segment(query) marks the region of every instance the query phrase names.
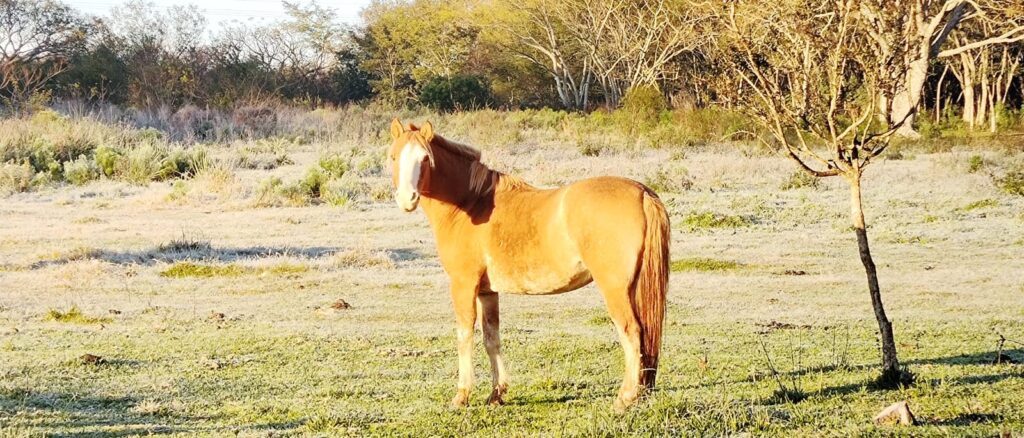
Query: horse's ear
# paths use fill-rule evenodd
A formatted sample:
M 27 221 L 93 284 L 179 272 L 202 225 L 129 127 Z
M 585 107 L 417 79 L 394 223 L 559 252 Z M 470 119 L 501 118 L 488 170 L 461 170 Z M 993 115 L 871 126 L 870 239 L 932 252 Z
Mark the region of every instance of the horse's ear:
M 394 118 L 391 124 L 390 130 L 393 140 L 397 140 L 404 132 L 404 128 L 398 118 Z
M 434 137 L 434 131 L 431 122 L 427 120 L 420 129 L 421 134 L 429 143 Z

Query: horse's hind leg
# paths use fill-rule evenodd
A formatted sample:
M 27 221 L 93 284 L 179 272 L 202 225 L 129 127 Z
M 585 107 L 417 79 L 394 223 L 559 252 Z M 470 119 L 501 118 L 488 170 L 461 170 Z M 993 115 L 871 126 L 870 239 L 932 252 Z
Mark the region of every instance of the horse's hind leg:
M 640 326 L 635 316 L 629 295 L 629 285 L 607 285 L 597 281 L 599 287 L 604 297 L 610 316 L 614 323 L 625 355 L 625 373 L 621 387 L 613 406 L 616 411 L 622 411 L 634 403 L 639 398 L 641 389 L 640 380 L 641 375 Z
M 508 380 L 501 353 L 501 344 L 499 328 L 500 324 L 499 311 L 499 299 L 497 293 L 481 291 L 478 297 L 478 305 L 480 309 L 484 342 L 490 361 L 492 380 L 492 391 L 487 404 L 500 405 L 504 403 L 503 398 L 507 390 Z

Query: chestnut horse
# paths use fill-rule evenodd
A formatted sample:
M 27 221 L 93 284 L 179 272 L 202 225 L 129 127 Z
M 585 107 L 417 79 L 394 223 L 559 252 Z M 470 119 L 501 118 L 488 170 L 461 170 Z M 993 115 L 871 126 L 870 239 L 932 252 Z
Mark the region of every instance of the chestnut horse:
M 420 128 L 410 124 L 407 130 L 396 118 L 390 127 L 393 140 L 389 153 L 397 204 L 409 213 L 421 204 L 435 234 L 439 258 L 450 279 L 450 291 L 457 322 L 458 358 L 458 384 L 453 406 L 467 406 L 470 397 L 473 375 L 472 357 L 474 325 L 480 312 L 484 341 L 490 361 L 493 387 L 488 403 L 501 405 L 509 384 L 500 349 L 498 293 L 521 294 L 555 294 L 575 290 L 595 281 L 602 294 L 625 354 L 626 372 L 614 406 L 619 411 L 634 403 L 642 393 L 654 385 L 659 356 L 667 286 L 670 229 L 667 213 L 655 192 L 639 183 L 625 178 L 603 177 L 589 179 L 556 189 L 538 189 L 513 176 L 494 171 L 481 163 L 479 151 L 436 135 L 429 121 Z

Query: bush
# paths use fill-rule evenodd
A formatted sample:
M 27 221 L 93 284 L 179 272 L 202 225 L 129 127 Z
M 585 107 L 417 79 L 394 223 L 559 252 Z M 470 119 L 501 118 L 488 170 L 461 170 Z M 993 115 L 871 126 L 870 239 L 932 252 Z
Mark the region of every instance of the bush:
M 983 157 L 979 155 L 972 155 L 968 161 L 968 166 L 967 173 L 976 173 L 984 167 L 985 161 Z
M 34 170 L 27 162 L 19 165 L 11 163 L 0 164 L 0 194 L 8 194 L 18 192 L 27 192 L 32 186 L 33 182 Z
M 349 163 L 348 159 L 340 155 L 332 155 L 321 157 L 318 164 L 323 171 L 331 178 L 342 178 L 349 169 Z
M 999 187 L 1008 193 L 1013 195 L 1024 196 L 1024 169 L 1019 168 L 1010 171 L 996 181 Z
M 632 87 L 628 90 L 622 100 L 621 108 L 615 112 L 615 117 L 623 130 L 631 134 L 645 133 L 651 131 L 657 124 L 662 113 L 667 110 L 667 103 L 659 88 L 654 85 Z
M 687 169 L 678 166 L 678 172 L 673 172 L 668 169 L 663 167 L 650 176 L 645 181 L 645 185 L 657 193 L 661 194 L 670 193 L 678 193 L 693 188 L 693 181 L 689 178 Z
M 214 123 L 214 115 L 211 111 L 202 109 L 194 105 L 186 105 L 179 109 L 172 118 L 172 122 L 177 129 L 181 131 L 181 137 L 194 140 L 207 140 L 213 137 L 215 124 Z
M 276 131 L 278 119 L 276 111 L 272 108 L 260 106 L 245 106 L 236 109 L 233 113 L 232 120 L 236 126 L 242 130 L 244 134 L 250 137 L 265 137 Z
M 330 178 L 319 168 L 314 168 L 309 169 L 304 177 L 298 181 L 298 187 L 303 194 L 312 200 L 320 200 L 324 187 Z
M 131 150 L 126 153 L 123 160 L 120 160 L 117 173 L 121 177 L 133 184 L 145 184 L 157 178 L 160 173 L 162 159 L 160 152 L 155 146 L 149 145 L 145 145 Z
M 819 188 L 821 179 L 803 170 L 799 169 L 791 174 L 783 183 L 780 188 L 783 190 L 790 190 L 802 188 Z
M 480 77 L 468 75 L 457 75 L 450 77 L 435 77 L 428 81 L 421 89 L 419 99 L 420 103 L 432 109 L 449 112 L 457 110 L 463 110 L 476 109 L 488 106 L 491 99 L 489 87 Z
M 73 161 L 68 161 L 63 163 L 63 176 L 69 182 L 76 185 L 83 185 L 100 177 L 100 172 L 95 163 L 84 155 Z
M 94 152 L 94 161 L 102 175 L 109 178 L 114 176 L 117 169 L 118 163 L 122 160 L 123 156 L 122 152 L 114 148 L 107 146 L 99 146 Z

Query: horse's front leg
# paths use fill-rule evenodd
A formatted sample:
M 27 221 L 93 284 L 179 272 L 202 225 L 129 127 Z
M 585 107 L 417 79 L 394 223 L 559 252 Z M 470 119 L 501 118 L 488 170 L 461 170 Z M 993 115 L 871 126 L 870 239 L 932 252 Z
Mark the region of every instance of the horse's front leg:
M 456 319 L 456 326 L 458 357 L 458 382 L 456 394 L 452 400 L 452 407 L 463 407 L 468 405 L 473 383 L 473 363 L 472 358 L 474 346 L 473 342 L 474 328 L 476 320 L 476 312 L 477 296 L 479 289 L 479 283 L 461 282 L 453 280 L 451 286 L 451 293 Z
M 508 379 L 501 353 L 501 343 L 499 329 L 500 324 L 499 313 L 499 301 L 497 293 L 480 291 L 478 299 L 478 305 L 481 316 L 482 328 L 486 350 L 490 360 L 492 380 L 492 391 L 487 404 L 496 405 L 504 404 L 504 398 L 508 385 Z

